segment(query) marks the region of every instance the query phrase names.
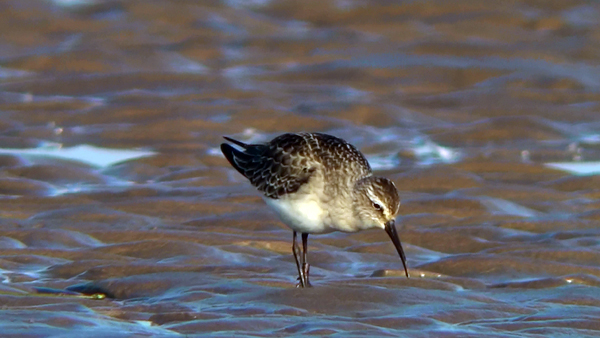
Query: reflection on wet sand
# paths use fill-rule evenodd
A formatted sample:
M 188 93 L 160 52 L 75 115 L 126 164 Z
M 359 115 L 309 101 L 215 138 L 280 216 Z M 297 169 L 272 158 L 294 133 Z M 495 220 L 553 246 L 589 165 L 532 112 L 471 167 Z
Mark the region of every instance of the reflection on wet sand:
M 200 2 L 196 1 L 5 1 L 0 5 L 0 325 L 5 336 L 177 336 L 183 335 L 250 336 L 331 335 L 435 337 L 597 336 L 600 329 L 600 242 L 599 115 L 600 5 L 577 1 L 452 2 L 300 1 L 293 0 Z M 346 139 L 363 151 L 380 175 L 393 179 L 403 200 L 397 221 L 413 278 L 407 280 L 390 241 L 381 231 L 319 235 L 311 238 L 313 289 L 294 289 L 295 264 L 290 253 L 289 232 L 264 205 L 260 197 L 229 166 L 218 150 L 222 134 L 248 142 L 266 141 L 282 132 L 321 131 Z M 115 150 L 135 157 L 102 158 L 99 149 Z M 81 150 L 77 156 L 62 156 L 69 151 Z

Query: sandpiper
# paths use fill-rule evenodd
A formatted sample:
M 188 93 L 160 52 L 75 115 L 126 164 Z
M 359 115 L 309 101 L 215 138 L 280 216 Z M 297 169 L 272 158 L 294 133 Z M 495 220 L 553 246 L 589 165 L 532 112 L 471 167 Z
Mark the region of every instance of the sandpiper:
M 406 276 L 409 277 L 405 255 L 395 227 L 395 219 L 399 211 L 400 199 L 396 188 L 393 182 L 385 178 L 373 176 L 371 168 L 364 155 L 352 145 L 341 139 L 330 135 L 319 133 L 288 133 L 279 136 L 265 144 L 248 144 L 226 137 L 225 139 L 242 148 L 242 152 L 225 143 L 221 144 L 221 150 L 233 167 L 250 181 L 253 186 L 263 193 L 263 198 L 285 224 L 293 230 L 293 238 L 292 249 L 299 275 L 299 287 L 311 286 L 309 279 L 309 265 L 307 261 L 307 243 L 308 235 L 334 231 L 353 232 L 373 228 L 384 229 L 391 239 L 402 261 Z M 296 243 L 297 231 L 302 235 L 302 253 Z

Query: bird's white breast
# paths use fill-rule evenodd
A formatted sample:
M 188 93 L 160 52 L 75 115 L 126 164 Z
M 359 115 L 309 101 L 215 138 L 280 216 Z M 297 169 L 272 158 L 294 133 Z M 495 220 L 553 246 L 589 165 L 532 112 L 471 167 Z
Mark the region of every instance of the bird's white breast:
M 296 198 L 285 198 L 275 199 L 264 197 L 266 204 L 273 209 L 284 223 L 294 230 L 303 233 L 321 233 L 331 231 L 326 221 L 328 217 L 328 212 L 324 210 L 317 196 L 310 194 L 299 195 L 293 196 Z

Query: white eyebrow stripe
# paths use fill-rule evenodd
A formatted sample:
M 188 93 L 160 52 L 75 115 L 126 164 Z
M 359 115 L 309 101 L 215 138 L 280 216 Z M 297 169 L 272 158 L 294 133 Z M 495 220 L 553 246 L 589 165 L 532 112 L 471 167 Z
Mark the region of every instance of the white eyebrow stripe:
M 385 215 L 386 213 L 386 206 L 373 192 L 372 188 L 370 187 L 368 188 L 367 189 L 367 195 L 371 202 L 380 205 Z

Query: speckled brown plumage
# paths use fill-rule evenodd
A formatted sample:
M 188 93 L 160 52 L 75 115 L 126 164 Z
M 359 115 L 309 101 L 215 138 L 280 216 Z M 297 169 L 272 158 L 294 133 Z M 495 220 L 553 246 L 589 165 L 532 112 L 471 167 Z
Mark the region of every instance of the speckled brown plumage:
M 227 144 L 221 144 L 221 150 L 227 159 L 235 169 L 247 178 L 258 190 L 263 192 L 267 197 L 276 199 L 284 195 L 298 191 L 302 185 L 308 182 L 311 176 L 317 168 L 322 168 L 326 175 L 344 175 L 353 180 L 371 175 L 371 168 L 364 156 L 352 145 L 341 139 L 330 135 L 318 133 L 288 133 L 279 136 L 264 144 L 247 144 L 225 137 L 229 141 L 245 149 L 240 151 Z

